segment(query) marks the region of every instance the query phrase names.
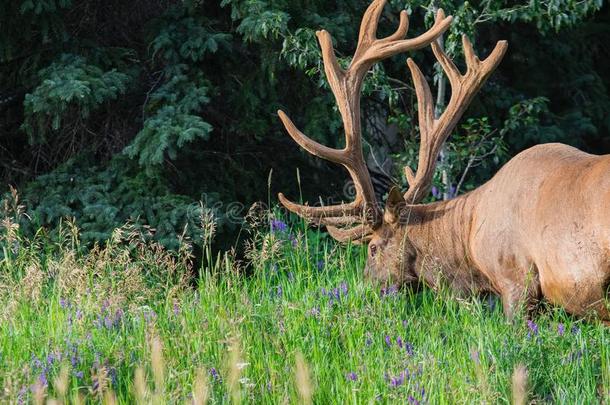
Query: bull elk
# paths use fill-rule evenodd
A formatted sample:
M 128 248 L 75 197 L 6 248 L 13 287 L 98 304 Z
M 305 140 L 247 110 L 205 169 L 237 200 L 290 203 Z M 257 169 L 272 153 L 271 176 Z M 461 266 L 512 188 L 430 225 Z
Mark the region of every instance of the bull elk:
M 348 68 L 344 69 L 337 62 L 330 34 L 324 30 L 316 32 L 322 51 L 325 73 L 337 103 L 345 127 L 345 148 L 331 149 L 302 134 L 282 110 L 278 113 L 288 133 L 299 145 L 312 154 L 344 166 L 354 182 L 356 193 L 354 202 L 320 207 L 295 204 L 280 193 L 279 200 L 289 210 L 317 224 L 326 226 L 330 235 L 339 241 L 368 242 L 368 258 L 364 272 L 368 278 L 387 284 L 406 285 L 420 280 L 434 289 L 445 283 L 459 293 L 495 293 L 501 297 L 505 315 L 510 319 L 521 304 L 528 307 L 543 298 L 579 316 L 595 315 L 608 324 L 610 317 L 607 297 L 610 279 L 610 155 L 598 156 L 588 154 L 566 145 L 554 143 L 535 146 L 515 156 L 489 181 L 475 190 L 451 200 L 427 204 L 419 204 L 429 191 L 437 159 L 442 146 L 479 89 L 501 61 L 507 49 L 507 41 L 499 41 L 487 59 L 482 61 L 475 55 L 471 42 L 464 36 L 463 47 L 467 69 L 463 75 L 436 41 L 450 26 L 453 18 L 438 10 L 433 27 L 416 38 L 405 39 L 408 28 L 408 14 L 402 11 L 398 29 L 394 34 L 382 39 L 376 37 L 377 25 L 386 0 L 374 0 L 363 16 L 356 52 Z M 409 188 L 404 195 L 394 187 L 390 192 L 383 212 L 377 203 L 361 147 L 360 92 L 364 77 L 373 64 L 397 54 L 429 46 L 445 72 L 452 89 L 450 101 L 441 116 L 435 119 L 433 100 L 429 87 L 421 71 L 412 59 L 407 60 L 416 91 L 421 144 L 417 172 L 404 168 Z

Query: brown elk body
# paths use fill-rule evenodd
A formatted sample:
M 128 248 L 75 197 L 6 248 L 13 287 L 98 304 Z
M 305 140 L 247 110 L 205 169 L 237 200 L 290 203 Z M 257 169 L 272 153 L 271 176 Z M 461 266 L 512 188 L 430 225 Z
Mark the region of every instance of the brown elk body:
M 369 253 L 365 273 L 367 277 L 388 284 L 405 284 L 421 281 L 434 288 L 447 284 L 460 293 L 492 292 L 501 296 L 505 313 L 511 318 L 519 303 L 531 304 L 542 297 L 576 315 L 595 315 L 606 322 L 610 321 L 608 294 L 610 286 L 610 155 L 594 156 L 562 144 L 538 145 L 521 153 L 509 161 L 490 181 L 473 191 L 452 200 L 429 204 L 418 204 L 429 190 L 437 158 L 443 144 L 478 90 L 500 62 L 508 45 L 501 40 L 486 60 L 480 62 L 466 37 L 463 42 L 467 71 L 462 75 L 436 42 L 452 21 L 439 10 L 434 27 L 417 38 L 404 40 L 408 25 L 407 15 L 403 11 L 398 31 L 386 39 L 377 39 L 374 35 L 385 0 L 374 0 L 363 17 L 358 48 L 350 66 L 343 70 L 336 61 L 329 34 L 324 31 L 318 33 L 323 53 L 326 74 L 338 104 L 345 125 L 346 147 L 339 151 L 319 144 L 301 133 L 282 111 L 280 116 L 292 138 L 310 153 L 343 165 L 349 172 L 356 187 L 356 200 L 351 203 L 332 206 L 312 207 L 293 203 L 280 194 L 279 199 L 286 208 L 320 225 L 326 225 L 330 234 L 339 241 L 369 242 Z M 384 212 L 380 210 L 373 193 L 371 180 L 362 157 L 359 110 L 360 88 L 365 74 L 374 63 L 393 55 L 429 45 L 448 77 L 452 90 L 450 102 L 442 115 L 436 119 L 431 93 L 422 73 L 412 60 L 408 60 L 417 94 L 421 145 L 417 172 L 405 167 L 409 190 L 403 195 L 395 188 L 391 190 Z

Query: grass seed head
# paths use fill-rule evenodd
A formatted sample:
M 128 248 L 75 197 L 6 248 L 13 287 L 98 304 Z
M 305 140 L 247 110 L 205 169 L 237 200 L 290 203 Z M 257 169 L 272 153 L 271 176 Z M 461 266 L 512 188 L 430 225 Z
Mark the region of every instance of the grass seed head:
M 303 356 L 300 352 L 297 352 L 295 356 L 295 376 L 296 384 L 300 399 L 302 404 L 308 405 L 312 403 L 312 395 L 313 391 L 310 379 L 310 375 L 308 366 Z
M 515 367 L 512 378 L 512 383 L 513 405 L 526 405 L 528 398 L 528 371 L 524 365 L 520 364 Z

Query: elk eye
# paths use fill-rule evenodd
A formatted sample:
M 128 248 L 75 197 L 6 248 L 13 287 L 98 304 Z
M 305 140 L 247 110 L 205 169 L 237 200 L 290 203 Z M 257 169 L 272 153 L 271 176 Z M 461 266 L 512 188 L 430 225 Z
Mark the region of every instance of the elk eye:
M 376 255 L 377 251 L 377 246 L 373 244 L 371 244 L 369 248 L 370 248 L 370 252 L 372 258 L 373 257 Z

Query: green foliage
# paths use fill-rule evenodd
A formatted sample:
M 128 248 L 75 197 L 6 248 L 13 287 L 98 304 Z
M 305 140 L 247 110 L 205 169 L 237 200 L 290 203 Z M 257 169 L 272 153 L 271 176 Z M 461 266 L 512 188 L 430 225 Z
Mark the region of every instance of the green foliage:
M 207 140 L 212 129 L 211 125 L 203 120 L 197 113 L 210 100 L 207 96 L 208 88 L 200 77 L 198 81 L 204 84 L 199 86 L 185 74 L 181 72 L 186 66 L 177 66 L 170 80 L 151 95 L 147 108 L 153 114 L 144 121 L 144 127 L 137 135 L 131 145 L 124 150 L 132 158 L 138 157 L 140 165 L 148 167 L 162 164 L 166 155 L 171 159 L 176 159 L 179 150 L 186 144 L 198 138 Z
M 22 127 L 30 138 L 30 143 L 37 143 L 42 141 L 50 131 L 58 131 L 62 126 L 62 121 L 69 119 L 73 120 L 78 119 L 86 120 L 95 109 L 105 102 L 117 99 L 119 95 L 124 94 L 131 77 L 114 69 L 109 71 L 104 71 L 99 67 L 87 63 L 85 58 L 70 54 L 64 54 L 54 63 L 38 72 L 40 83 L 33 91 L 25 96 L 24 107 L 24 122 Z
M 276 39 L 282 36 L 287 32 L 290 15 L 283 11 L 274 8 L 271 3 L 261 0 L 223 0 L 220 7 L 231 6 L 232 11 L 231 16 L 234 20 L 241 20 L 236 30 L 248 42 L 260 42 L 270 39 Z
M 158 34 L 152 42 L 151 46 L 153 51 L 152 56 L 160 59 L 169 64 L 176 65 L 183 63 L 189 62 L 193 63 L 202 61 L 207 54 L 215 54 L 221 47 L 229 49 L 232 37 L 230 34 L 210 31 L 206 26 L 205 20 L 193 17 L 188 14 L 184 17 L 176 10 L 172 16 L 162 25 Z
M 0 15 L 2 19 L 3 34 L 0 38 L 0 62 L 6 62 L 23 55 L 25 50 L 24 45 L 31 41 L 36 43 L 38 47 L 43 46 L 54 40 L 62 40 L 66 38 L 65 31 L 64 12 L 74 4 L 71 0 L 16 0 L 14 1 L 4 1 L 0 3 Z
M 129 223 L 137 229 L 146 229 L 152 232 L 153 239 L 172 250 L 179 247 L 181 238 L 187 237 L 197 243 L 202 241 L 201 216 L 208 208 L 186 196 L 173 194 L 168 184 L 164 182 L 161 172 L 153 176 L 142 172 L 126 158 L 114 158 L 107 167 L 99 167 L 82 158 L 72 160 L 46 175 L 41 176 L 29 184 L 23 191 L 22 200 L 26 206 L 33 207 L 27 212 L 31 220 L 24 223 L 24 229 L 31 232 L 40 226 L 53 228 L 66 218 L 74 218 L 81 230 L 80 234 L 83 242 L 90 246 L 95 242 L 102 242 L 110 237 L 114 229 Z M 214 204 L 213 196 L 203 196 L 208 204 Z M 216 215 L 220 226 L 224 225 L 224 220 L 217 211 Z

